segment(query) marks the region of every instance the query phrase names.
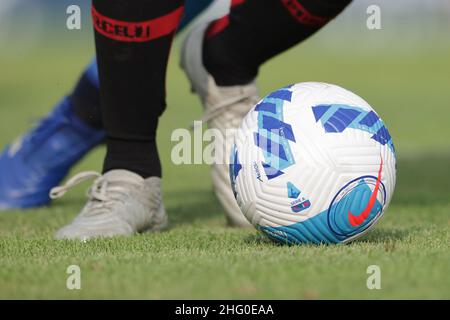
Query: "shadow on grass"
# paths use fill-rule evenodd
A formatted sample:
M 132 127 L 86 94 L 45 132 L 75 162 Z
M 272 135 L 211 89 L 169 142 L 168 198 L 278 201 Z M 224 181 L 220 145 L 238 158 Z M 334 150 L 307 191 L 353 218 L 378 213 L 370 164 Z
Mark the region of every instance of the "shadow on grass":
M 282 246 L 284 245 L 275 242 L 269 239 L 269 238 L 258 232 L 258 233 L 251 234 L 245 237 L 244 242 L 248 245 L 256 245 L 277 246 Z
M 377 244 L 384 243 L 395 242 L 403 240 L 408 237 L 413 232 L 410 230 L 390 229 L 376 228 L 368 232 L 369 233 L 364 236 L 351 243 L 366 243 Z
M 386 250 L 393 249 L 394 244 L 399 241 L 403 240 L 408 237 L 412 232 L 407 230 L 385 229 L 373 229 L 366 235 L 354 241 L 346 244 L 350 246 L 356 244 L 361 244 L 365 243 L 372 244 L 385 244 Z M 253 234 L 247 236 L 244 241 L 247 245 L 260 245 L 278 247 L 283 247 L 287 245 L 281 243 L 277 243 L 273 241 L 261 234 Z M 292 246 L 311 247 L 328 246 L 332 246 L 336 244 L 323 244 L 319 245 L 309 244 L 302 244 L 300 245 L 289 245 Z

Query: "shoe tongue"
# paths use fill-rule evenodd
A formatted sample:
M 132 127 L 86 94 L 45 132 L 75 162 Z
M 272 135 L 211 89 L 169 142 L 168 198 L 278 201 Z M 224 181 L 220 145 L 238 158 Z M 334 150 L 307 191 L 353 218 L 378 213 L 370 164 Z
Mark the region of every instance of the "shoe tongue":
M 142 184 L 144 180 L 141 176 L 137 174 L 127 170 L 116 169 L 118 170 L 113 170 L 109 171 L 103 175 L 103 178 L 111 182 L 126 182 L 138 184 Z

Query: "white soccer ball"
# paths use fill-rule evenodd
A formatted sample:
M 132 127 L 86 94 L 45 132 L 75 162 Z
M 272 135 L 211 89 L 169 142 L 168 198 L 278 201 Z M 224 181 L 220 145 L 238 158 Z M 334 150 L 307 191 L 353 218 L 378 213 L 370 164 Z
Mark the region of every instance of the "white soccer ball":
M 235 137 L 230 166 L 231 184 L 238 204 L 246 218 L 259 230 L 275 241 L 289 244 L 312 243 L 340 243 L 354 240 L 375 225 L 388 206 L 394 192 L 396 177 L 396 157 L 392 139 L 384 123 L 370 105 L 357 95 L 338 86 L 324 83 L 308 82 L 286 87 L 269 94 L 254 107 L 244 119 Z

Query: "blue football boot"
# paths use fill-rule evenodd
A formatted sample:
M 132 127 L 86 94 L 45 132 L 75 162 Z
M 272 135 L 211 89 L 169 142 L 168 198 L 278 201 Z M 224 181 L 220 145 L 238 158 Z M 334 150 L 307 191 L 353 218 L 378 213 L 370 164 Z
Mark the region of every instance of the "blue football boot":
M 58 185 L 66 175 L 72 166 L 89 151 L 104 140 L 105 136 L 104 131 L 90 127 L 79 119 L 72 113 L 69 99 L 65 97 L 46 118 L 42 119 L 36 127 L 5 148 L 0 157 L 0 210 L 36 207 L 46 205 L 50 202 L 49 193 L 50 189 Z

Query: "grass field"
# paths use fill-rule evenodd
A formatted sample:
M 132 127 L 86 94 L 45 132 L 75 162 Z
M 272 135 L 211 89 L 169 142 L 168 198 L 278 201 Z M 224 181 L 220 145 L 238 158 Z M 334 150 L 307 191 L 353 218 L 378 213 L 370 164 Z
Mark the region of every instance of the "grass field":
M 350 54 L 346 52 L 317 50 L 312 41 L 279 57 L 264 67 L 259 78 L 263 94 L 289 83 L 312 80 L 335 83 L 350 89 L 364 97 L 376 108 L 388 125 L 398 152 L 398 183 L 393 202 L 381 223 L 370 233 L 360 240 L 348 245 L 286 247 L 275 245 L 261 237 L 253 230 L 235 230 L 227 227 L 221 209 L 210 188 L 208 166 L 176 166 L 170 163 L 170 134 L 173 129 L 187 126 L 202 113 L 197 99 L 189 93 L 187 81 L 178 68 L 176 50 L 170 67 L 168 80 L 169 108 L 162 119 L 159 134 L 159 145 L 164 165 L 164 181 L 165 203 L 171 219 L 171 227 L 167 232 L 83 243 L 51 240 L 54 231 L 71 220 L 83 204 L 86 185 L 78 188 L 50 207 L 24 212 L 5 212 L 0 214 L 0 298 L 147 298 L 151 299 L 168 298 L 218 299 L 223 298 L 269 298 L 280 299 L 348 298 L 375 299 L 398 298 L 450 298 L 450 109 L 450 49 L 395 52 L 389 50 Z M 0 145 L 5 144 L 29 126 L 29 121 L 45 113 L 62 94 L 69 91 L 75 79 L 93 51 L 75 42 L 58 48 L 53 41 L 23 55 L 0 57 Z M 82 290 L 66 290 L 66 268 L 73 264 L 81 266 Z M 379 265 L 382 273 L 382 290 L 368 290 L 366 286 L 368 265 Z M 103 148 L 91 154 L 74 169 L 73 173 L 88 169 L 100 170 Z

